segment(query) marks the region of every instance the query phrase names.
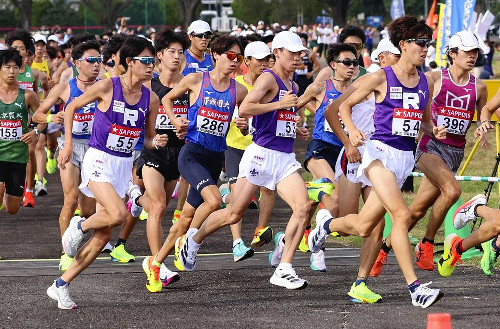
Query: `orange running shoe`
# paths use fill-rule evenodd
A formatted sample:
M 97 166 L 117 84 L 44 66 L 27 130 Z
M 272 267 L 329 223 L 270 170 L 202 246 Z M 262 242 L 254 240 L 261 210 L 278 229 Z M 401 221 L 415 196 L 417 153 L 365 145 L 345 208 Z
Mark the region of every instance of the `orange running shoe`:
M 35 203 L 34 199 L 33 192 L 31 192 L 25 191 L 23 201 L 23 206 L 25 207 L 29 207 L 33 208 L 35 207 Z
M 377 258 L 370 272 L 370 276 L 374 277 L 378 277 L 381 273 L 385 264 L 388 264 L 388 253 L 381 249 Z
M 434 253 L 434 245 L 428 242 L 424 243 L 421 241 L 415 246 L 416 264 L 420 269 L 424 270 L 433 271 L 434 269 L 434 261 L 433 257 Z

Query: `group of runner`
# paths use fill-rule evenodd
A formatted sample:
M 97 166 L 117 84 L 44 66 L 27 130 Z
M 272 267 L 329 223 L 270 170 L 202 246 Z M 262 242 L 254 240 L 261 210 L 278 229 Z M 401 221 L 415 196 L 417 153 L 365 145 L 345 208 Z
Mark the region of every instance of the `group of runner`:
M 390 43 L 382 43 L 377 55 L 382 69 L 367 76 L 359 61 L 366 37 L 358 27 L 344 27 L 336 43 L 328 48 L 327 66 L 312 83 L 310 72 L 319 70 L 302 37 L 286 30 L 275 35 L 272 44 L 225 35 L 214 38 L 207 22 L 194 21 L 185 33 L 163 29 L 157 33 L 154 44 L 144 38 L 115 35 L 102 45 L 86 34 L 69 41 L 72 60 L 63 61 L 51 79 L 27 65 L 30 50 L 37 56 L 44 41 L 21 30 L 10 32 L 5 40 L 9 48 L 0 52 L 0 186 L 1 201 L 9 213 L 16 214 L 35 173 L 26 169 L 32 149 L 41 141 L 36 137 L 51 123 L 55 133 L 63 131 L 57 142 L 59 150 L 58 162 L 65 199 L 59 219 L 63 250 L 59 267 L 64 272 L 46 291 L 64 310 L 76 307 L 69 294 L 69 283 L 91 264 L 110 241 L 113 228 L 121 225 L 120 235 L 110 257 L 123 263 L 136 260 L 124 247 L 140 214 L 147 216 L 147 236 L 151 254 L 142 262 L 149 292 L 158 292 L 179 279 L 179 274 L 166 268 L 164 261 L 174 251 L 174 264 L 180 271 L 193 271 L 203 240 L 224 226 L 231 226 L 235 262 L 252 257 L 255 249 L 274 239 L 269 223 L 276 191 L 293 211 L 285 231 L 274 234 L 275 249 L 269 255 L 269 263 L 276 268 L 269 283 L 289 289 L 305 288 L 308 281 L 298 276 L 292 265 L 296 250 L 311 251 L 311 269 L 326 272 L 324 243 L 331 233 L 364 237 L 358 275 L 348 294 L 353 302 L 374 303 L 383 299 L 366 286 L 367 277 L 380 275 L 390 249 L 394 249 L 414 306 L 427 307 L 439 300 L 444 293 L 419 282 L 415 273 L 408 232 L 432 205 L 432 211 L 426 234 L 416 247 L 417 267 L 433 271 L 433 240 L 446 215 L 461 193 L 454 175 L 462 160 L 466 134 L 476 110 L 482 119 L 475 135 L 482 140 L 491 126 L 490 117 L 500 106 L 500 93 L 486 105 L 486 85 L 470 74 L 481 48 L 474 35 L 463 30 L 451 38 L 448 47 L 451 68 L 422 74 L 417 68 L 423 64 L 433 31 L 424 22 L 406 15 L 389 24 Z M 482 242 L 486 252 L 482 261 L 492 274 L 499 251 L 497 210 L 486 208 L 486 198 L 480 194 L 456 210 L 454 225 L 459 228 L 478 215 L 488 220 L 464 241 L 454 235 L 446 238 L 444 255 L 438 263 L 439 274 L 449 277 L 462 252 Z M 304 123 L 303 107 L 315 114 L 315 124 L 303 164 L 314 180 L 305 183 L 298 171 L 301 167 L 293 151 L 294 138 L 309 138 L 309 131 Z M 260 191 L 259 219 L 250 248 L 241 239 L 241 218 L 254 199 Z M 415 165 L 426 175 L 409 209 L 399 189 Z M 162 217 L 177 186 L 178 204 L 167 238 L 163 242 Z M 393 219 L 390 239 L 382 241 L 385 212 Z M 224 161 L 230 188 L 217 188 Z M 55 148 L 47 136 L 48 158 L 54 157 Z M 45 92 L 41 105 L 37 86 L 39 80 Z M 90 230 L 93 236 L 80 248 L 80 242 Z M 310 222 L 320 202 L 314 230 Z M 358 214 L 360 195 L 365 202 Z M 233 78 L 235 72 L 243 68 L 243 74 Z M 45 166 L 36 159 L 36 168 Z M 37 178 L 43 185 L 43 172 Z M 30 122 L 38 125 L 30 131 Z

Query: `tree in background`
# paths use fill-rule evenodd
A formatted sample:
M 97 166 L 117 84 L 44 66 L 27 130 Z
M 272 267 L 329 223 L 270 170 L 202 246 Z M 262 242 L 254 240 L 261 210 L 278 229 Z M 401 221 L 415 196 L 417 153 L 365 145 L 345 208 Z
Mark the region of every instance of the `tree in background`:
M 19 20 L 18 27 L 29 30 L 30 26 L 31 18 L 31 12 L 33 0 L 11 0 L 12 4 L 18 9 L 19 15 Z
M 197 19 L 196 14 L 198 6 L 201 2 L 200 0 L 177 0 L 180 10 L 182 18 L 183 24 L 186 28 L 187 27 L 189 26 L 191 22 Z
M 116 19 L 121 16 L 122 11 L 129 7 L 132 1 L 122 0 L 82 0 L 82 2 L 95 16 L 98 24 L 103 26 L 104 30 L 113 29 Z
M 351 3 L 357 0 L 322 0 L 328 7 L 328 11 L 333 20 L 334 25 L 345 26 L 347 19 L 347 14 Z

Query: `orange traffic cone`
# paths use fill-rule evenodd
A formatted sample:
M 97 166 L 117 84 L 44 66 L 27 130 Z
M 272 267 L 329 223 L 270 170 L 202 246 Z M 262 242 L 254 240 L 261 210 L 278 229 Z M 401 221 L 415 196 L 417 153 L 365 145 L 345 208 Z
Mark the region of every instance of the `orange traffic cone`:
M 428 314 L 427 321 L 427 329 L 452 329 L 451 320 L 451 314 L 449 313 L 435 313 L 431 314 Z
M 370 56 L 367 49 L 365 48 L 364 47 L 363 55 L 363 59 L 364 67 L 367 68 L 371 65 L 371 61 Z

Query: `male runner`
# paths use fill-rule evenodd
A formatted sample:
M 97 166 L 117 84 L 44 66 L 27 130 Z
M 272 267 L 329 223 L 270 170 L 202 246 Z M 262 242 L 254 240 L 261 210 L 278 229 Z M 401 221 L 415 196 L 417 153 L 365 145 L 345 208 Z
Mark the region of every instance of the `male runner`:
M 478 118 L 487 99 L 487 88 L 484 82 L 477 79 L 470 73 L 473 69 L 480 50 L 479 43 L 475 35 L 467 31 L 461 31 L 451 37 L 448 46 L 448 57 L 451 63 L 450 68 L 425 73 L 434 81 L 434 93 L 431 105 L 431 118 L 435 125 L 444 125 L 447 129 L 447 139 L 440 140 L 424 135 L 419 143 L 415 157 L 417 166 L 425 175 L 421 182 L 415 198 L 410 207 L 411 217 L 410 231 L 419 220 L 424 217 L 428 209 L 432 207 L 426 232 L 423 238 L 415 247 L 416 265 L 423 270 L 434 271 L 434 239 L 450 208 L 459 199 L 461 192 L 460 185 L 454 176 L 460 165 L 464 156 L 464 150 L 466 143 L 466 135 L 477 108 Z M 380 251 L 379 259 L 376 265 L 383 264 L 391 247 L 390 237 Z
M 347 134 L 348 130 L 342 126 L 339 116 L 339 106 L 353 93 L 357 90 L 366 76 L 363 76 L 356 80 L 345 93 L 335 100 L 325 111 L 325 119 L 330 122 L 333 131 L 339 138 L 344 146 L 337 160 L 335 174 L 335 179 L 341 192 L 338 197 L 339 209 L 339 216 L 358 213 L 359 207 L 359 197 L 362 196 L 365 203 L 371 190 L 371 183 L 363 184 L 357 176 L 359 164 L 364 150 L 364 145 L 356 147 L 352 146 Z M 368 288 L 366 282 L 376 258 L 381 245 L 384 226 L 384 221 L 380 221 L 368 238 L 364 240 L 360 254 L 360 265 L 357 278 L 348 293 L 352 302 L 365 303 L 374 303 L 383 299 L 380 295 L 373 292 Z M 368 140 L 374 132 L 373 115 L 375 108 L 375 96 L 371 95 L 366 99 L 353 107 L 351 115 L 343 116 L 348 121 L 352 116 L 352 122 L 356 128 L 362 131 Z M 393 65 L 399 60 L 400 52 L 388 39 L 382 39 L 376 50 L 381 68 Z
M 32 91 L 21 88 L 18 82 L 18 76 L 20 68 L 23 64 L 23 58 L 16 49 L 11 48 L 9 49 L 0 51 L 0 206 L 4 205 L 9 214 L 16 214 L 22 202 L 26 172 L 26 166 L 29 159 L 28 146 L 32 141 L 37 139 L 37 135 L 34 130 L 30 131 L 28 129 L 30 111 L 36 111 L 39 105 L 37 95 Z
M 361 164 L 358 169 L 358 179 L 363 174 L 372 182 L 373 189 L 359 214 L 351 214 L 334 220 L 328 210 L 323 209 L 318 212 L 316 227 L 309 236 L 309 246 L 312 252 L 319 250 L 330 233 L 337 232 L 341 234 L 368 237 L 387 211 L 393 220 L 392 236 L 396 256 L 409 288 L 413 305 L 425 308 L 430 306 L 442 297 L 442 292 L 438 289 L 432 289 L 418 281 L 414 271 L 408 234 L 408 227 L 410 220 L 410 212 L 400 192 L 400 187 L 414 166 L 413 147 L 420 130 L 439 139 L 446 139 L 446 128 L 434 126 L 430 118 L 430 94 L 433 90 L 432 80 L 415 68 L 424 62 L 432 31 L 423 21 L 418 21 L 414 16 L 405 16 L 393 21 L 389 28 L 390 38 L 401 51 L 401 58 L 395 65 L 384 68 L 366 77 L 359 89 L 348 98 L 340 107 L 340 112 L 347 115 L 352 111 L 352 107 L 375 93 L 376 107 L 374 115 L 375 134 L 368 141 L 361 131 L 352 126 L 347 126 L 350 140 L 353 146 L 359 146 L 361 142 L 366 140 Z
M 185 66 L 184 66 L 181 74 L 185 76 L 190 73 L 211 71 L 214 68 L 211 56 L 206 53 L 211 37 L 212 38 L 213 34 L 208 23 L 201 20 L 196 20 L 189 25 L 188 32 L 190 42 L 190 46 L 185 55 Z
M 81 179 L 81 174 L 84 157 L 89 147 L 89 143 L 94 123 L 94 114 L 98 102 L 92 102 L 77 109 L 73 118 L 72 129 L 72 148 L 73 152 L 70 162 L 65 165 L 65 169 L 60 170 L 61 181 L 64 194 L 64 201 L 59 218 L 61 238 L 68 227 L 76 209 L 79 207 L 82 217 L 87 218 L 94 214 L 96 208 L 95 199 L 87 197 L 78 189 Z M 101 61 L 100 52 L 100 46 L 95 40 L 77 45 L 72 52 L 72 56 L 79 73 L 77 77 L 65 82 L 61 82 L 53 88 L 33 117 L 34 122 L 42 123 L 51 122 L 59 124 L 64 123 L 64 111 L 52 115 L 49 111 L 56 104 L 62 101 L 65 108 L 73 101 L 96 83 Z M 65 271 L 73 261 L 64 251 L 60 258 L 59 269 Z M 63 136 L 58 139 L 59 149 L 63 150 L 65 146 L 65 137 Z
M 165 146 L 168 137 L 161 135 L 155 135 L 154 129 L 159 103 L 158 97 L 141 83 L 151 79 L 154 65 L 154 48 L 148 40 L 138 37 L 131 37 L 123 43 L 120 54 L 120 62 L 127 70 L 125 75 L 99 81 L 86 91 L 83 95 L 72 101 L 66 109 L 64 123 L 66 131 L 73 131 L 73 120 L 76 110 L 97 100 L 98 104 L 94 116 L 94 124 L 88 150 L 84 158 L 80 188 L 85 195 L 96 198 L 97 212 L 85 220 L 78 216 L 74 216 L 63 236 L 63 246 L 67 255 L 74 258 L 69 268 L 47 290 L 48 296 L 57 301 L 60 309 L 74 309 L 76 305 L 69 296 L 68 284 L 93 262 L 111 237 L 113 227 L 120 225 L 125 219 L 128 212 L 123 201 L 128 189 L 132 171 L 133 151 L 144 125 L 146 130 L 144 145 L 150 149 Z M 71 134 L 65 134 L 65 146 L 58 158 L 59 165 L 64 171 L 73 154 L 73 139 Z M 78 251 L 78 246 L 84 235 L 88 230 L 95 230 L 89 241 Z M 133 196 L 140 192 L 134 187 L 127 192 Z
M 148 279 L 147 289 L 151 292 L 159 292 L 162 288 L 160 277 L 160 266 L 173 249 L 176 239 L 187 232 L 186 236 L 192 237 L 193 232 L 197 230 L 211 213 L 219 209 L 222 203 L 221 196 L 216 184 L 222 167 L 223 152 L 226 148 L 226 136 L 235 106 L 241 104 L 247 93 L 247 89 L 230 77 L 243 59 L 242 46 L 236 37 L 227 35 L 217 38 L 211 45 L 212 54 L 216 63 L 213 71 L 189 74 L 162 99 L 164 109 L 170 121 L 176 128 L 179 135 L 184 135 L 187 142 L 179 154 L 178 167 L 181 174 L 191 186 L 179 220 L 171 227 L 168 237 L 158 253 L 153 257 L 147 257 L 142 264 Z M 190 106 L 188 110 L 188 118 L 174 116 L 173 108 L 174 100 L 189 91 Z M 246 122 L 237 122 L 238 126 L 243 129 L 247 128 Z M 184 270 L 183 265 L 176 260 L 175 264 L 177 268 Z M 189 271 L 193 269 L 186 266 Z
M 176 251 L 179 250 L 179 262 L 185 270 L 192 271 L 195 266 L 197 252 L 204 238 L 223 227 L 240 221 L 252 198 L 261 185 L 271 190 L 276 189 L 281 198 L 291 206 L 293 212 L 285 232 L 278 235 L 280 250 L 273 253 L 277 257 L 281 256 L 281 261 L 270 280 L 272 284 L 292 289 L 299 289 L 307 286 L 307 281 L 299 278 L 292 267 L 292 260 L 305 228 L 310 207 L 306 187 L 297 171 L 300 167 L 293 152 L 293 144 L 297 130 L 302 138 L 307 138 L 308 132 L 306 128 L 296 127 L 297 86 L 292 80 L 293 74 L 300 62 L 301 51 L 310 52 L 302 44 L 298 35 L 288 31 L 278 33 L 273 41 L 273 52 L 276 57 L 276 63 L 273 70 L 266 70 L 257 80 L 254 88 L 239 108 L 239 115 L 246 117 L 253 116 L 254 142 L 247 147 L 241 160 L 239 178 L 234 188 L 233 197 L 227 208 L 213 213 L 199 230 L 193 227 L 176 242 Z

